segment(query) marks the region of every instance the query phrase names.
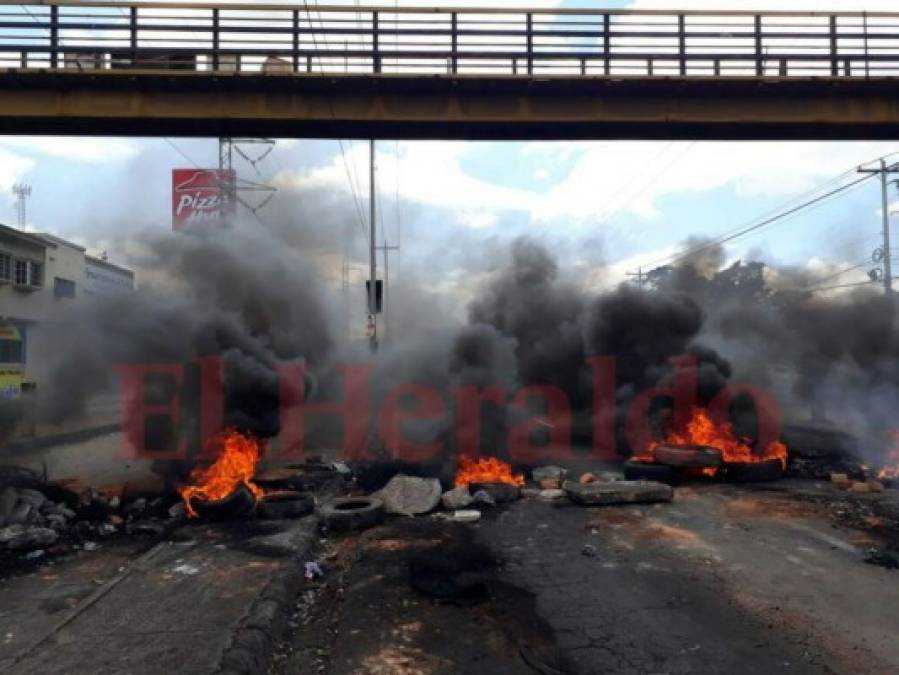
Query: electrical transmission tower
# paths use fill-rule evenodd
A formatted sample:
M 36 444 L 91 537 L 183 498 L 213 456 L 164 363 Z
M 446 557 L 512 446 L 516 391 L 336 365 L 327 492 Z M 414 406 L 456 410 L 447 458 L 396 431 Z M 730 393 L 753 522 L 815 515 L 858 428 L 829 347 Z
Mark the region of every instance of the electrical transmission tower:
M 260 138 L 259 139 L 223 137 L 219 139 L 219 169 L 226 177 L 221 188 L 226 212 L 233 212 L 237 204 L 242 206 L 261 222 L 258 213 L 272 198 L 277 190 L 274 186 L 239 178 L 234 168 L 234 154 L 237 154 L 253 167 L 257 174 L 262 177 L 257 165 L 273 151 L 276 141 L 272 139 Z M 243 147 L 248 146 L 265 146 L 262 152 L 255 156 L 251 156 Z M 243 198 L 242 193 L 262 193 L 262 199 L 251 202 Z
M 27 204 L 27 199 L 31 196 L 32 190 L 31 186 L 23 183 L 13 184 L 12 191 L 16 198 L 16 203 L 17 225 L 20 230 L 25 230 L 27 227 L 26 208 Z

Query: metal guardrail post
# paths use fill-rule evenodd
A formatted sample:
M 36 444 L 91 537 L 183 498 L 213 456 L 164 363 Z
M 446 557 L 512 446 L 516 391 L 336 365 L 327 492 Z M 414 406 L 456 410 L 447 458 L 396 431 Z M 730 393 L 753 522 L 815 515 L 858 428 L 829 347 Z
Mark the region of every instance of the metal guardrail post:
M 762 19 L 761 15 L 756 15 L 754 20 L 755 24 L 755 48 L 756 70 L 756 75 L 760 76 L 764 75 L 763 49 L 762 26 Z
M 864 47 L 864 61 L 865 79 L 869 78 L 870 71 L 869 48 L 869 40 L 868 19 L 867 12 L 863 12 L 863 25 Z
M 372 11 L 372 38 L 373 60 L 373 73 L 381 73 L 381 58 L 379 54 L 379 13 L 376 11 Z
M 129 43 L 131 52 L 131 57 L 132 63 L 136 58 L 138 43 L 138 8 L 135 6 L 131 6 L 129 13 L 129 33 L 130 39 Z
M 191 6 L 181 0 L 159 4 L 172 12 L 147 15 L 144 2 L 123 2 L 117 10 L 109 0 L 34 0 L 41 10 L 4 23 L 13 30 L 0 38 L 0 53 L 6 53 L 9 65 L 24 68 L 142 68 L 157 63 L 173 69 L 227 72 L 243 62 L 254 69 L 260 57 L 280 56 L 285 70 L 312 72 L 317 60 L 320 72 L 353 71 L 369 57 L 373 75 L 392 70 L 394 63 L 418 72 L 458 75 L 463 64 L 469 72 L 503 72 L 507 66 L 515 75 L 564 72 L 585 77 L 622 72 L 657 76 L 669 74 L 687 78 L 710 72 L 726 77 L 747 74 L 798 77 L 806 73 L 833 78 L 861 78 L 896 77 L 892 62 L 899 59 L 899 48 L 894 43 L 899 13 L 838 12 L 796 13 L 732 12 L 732 20 L 711 22 L 717 13 L 679 10 L 651 13 L 612 10 L 560 10 L 562 18 L 540 8 L 438 10 L 432 19 L 409 18 L 417 12 L 388 6 L 363 8 L 352 21 L 340 15 L 353 10 L 318 6 L 323 20 L 318 29 L 301 5 L 233 5 L 211 0 L 179 26 L 179 9 Z M 239 38 L 243 26 L 258 38 Z M 812 45 L 801 49 L 806 37 L 813 38 Z M 568 45 L 568 26 L 576 36 Z M 389 42 L 381 49 L 382 30 Z M 521 53 L 521 37 L 525 37 L 525 54 Z M 13 7 L 16 3 L 0 0 L 1 5 Z M 642 48 L 632 49 L 635 37 Z M 324 44 L 314 44 L 320 34 Z M 483 11 L 494 18 L 480 18 Z
M 451 14 L 451 57 L 450 61 L 451 65 L 451 74 L 458 74 L 458 15 L 456 11 Z
M 212 16 L 212 44 L 213 48 L 212 61 L 212 71 L 219 71 L 219 66 L 220 32 L 219 34 L 220 22 L 220 12 L 219 8 L 214 8 Z
M 58 12 L 59 8 L 57 5 L 52 5 L 50 9 L 50 67 L 54 69 L 58 67 L 59 27 Z
M 830 18 L 830 42 L 831 64 L 831 75 L 835 77 L 839 75 L 838 45 L 837 28 L 837 16 L 833 14 Z
M 610 75 L 611 69 L 611 46 L 610 42 L 611 36 L 610 37 L 611 32 L 610 28 L 611 18 L 611 14 L 604 14 L 604 21 L 603 38 L 605 59 L 604 60 L 604 75 Z
M 299 52 L 300 42 L 299 38 L 300 32 L 300 14 L 298 9 L 294 9 L 292 13 L 292 63 L 294 72 L 299 72 Z
M 533 55 L 533 13 L 528 13 L 526 17 L 526 42 L 527 64 L 527 71 L 528 75 L 532 75 L 534 62 Z

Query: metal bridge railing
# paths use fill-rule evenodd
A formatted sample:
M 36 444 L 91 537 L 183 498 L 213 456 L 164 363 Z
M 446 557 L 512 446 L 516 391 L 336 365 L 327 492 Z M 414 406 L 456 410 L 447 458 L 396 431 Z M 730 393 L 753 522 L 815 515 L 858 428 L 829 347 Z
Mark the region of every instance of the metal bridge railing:
M 727 11 L 677 12 L 646 11 L 412 8 L 285 5 L 33 0 L 20 3 L 0 2 L 0 68 L 92 71 L 143 70 L 186 71 L 200 73 L 311 74 L 447 74 L 543 76 L 736 77 L 899 77 L 899 13 L 754 13 Z

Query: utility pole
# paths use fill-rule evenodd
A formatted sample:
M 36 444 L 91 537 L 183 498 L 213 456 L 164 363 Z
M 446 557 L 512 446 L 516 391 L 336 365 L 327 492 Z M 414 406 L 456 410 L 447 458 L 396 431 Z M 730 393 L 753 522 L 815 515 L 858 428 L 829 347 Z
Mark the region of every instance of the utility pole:
M 389 251 L 400 251 L 400 246 L 396 245 L 391 246 L 385 238 L 384 244 L 378 247 L 378 250 L 383 251 L 384 261 L 384 276 L 382 306 L 382 311 L 384 316 L 383 329 L 382 334 L 385 339 L 389 332 L 388 301 L 389 277 Z
M 371 138 L 370 143 L 370 264 L 369 305 L 368 326 L 371 352 L 376 352 L 378 348 L 377 317 L 377 288 L 377 265 L 376 256 L 377 252 L 376 233 L 376 149 L 375 140 Z
M 882 249 L 883 273 L 884 290 L 887 297 L 893 294 L 892 283 L 891 249 L 890 238 L 890 215 L 888 199 L 889 174 L 899 173 L 899 163 L 887 166 L 886 161 L 880 158 L 880 168 L 874 169 L 859 168 L 857 172 L 868 174 L 879 174 L 881 182 L 882 202 L 882 236 L 883 240 Z
M 26 230 L 27 225 L 26 210 L 27 199 L 31 196 L 32 189 L 30 185 L 22 183 L 13 184 L 12 191 L 16 196 L 16 203 L 17 223 L 20 230 Z
M 647 279 L 647 275 L 642 272 L 642 267 L 639 267 L 637 272 L 626 272 L 626 276 L 629 277 L 636 278 L 637 285 L 640 289 L 644 289 L 644 285 Z

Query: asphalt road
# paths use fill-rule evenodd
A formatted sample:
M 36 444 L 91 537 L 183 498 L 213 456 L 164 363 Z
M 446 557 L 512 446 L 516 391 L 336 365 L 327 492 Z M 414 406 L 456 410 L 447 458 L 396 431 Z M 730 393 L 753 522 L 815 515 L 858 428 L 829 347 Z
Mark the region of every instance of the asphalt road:
M 899 572 L 864 563 L 864 550 L 876 541 L 871 532 L 837 526 L 834 513 L 845 507 L 845 500 L 899 502 L 899 494 L 848 496 L 827 484 L 785 481 L 755 488 L 710 484 L 677 488 L 674 503 L 649 506 L 591 508 L 525 498 L 467 527 L 473 545 L 482 545 L 503 561 L 489 576 L 490 599 L 471 605 L 433 601 L 410 588 L 409 561 L 422 550 L 450 556 L 448 525 L 428 519 L 396 519 L 361 535 L 331 541 L 332 560 L 314 606 L 305 605 L 295 634 L 282 646 L 275 675 L 388 673 L 392 675 L 528 673 L 556 673 L 617 675 L 899 673 L 899 576 Z M 528 653 L 538 666 L 526 663 Z
M 573 506 L 523 501 L 479 527 L 479 535 L 505 556 L 509 581 L 536 593 L 538 614 L 548 622 L 573 672 L 593 674 L 710 673 L 861 673 L 882 674 L 899 672 L 899 597 L 898 572 L 863 563 L 863 550 L 873 542 L 868 534 L 835 526 L 828 507 L 797 499 L 786 482 L 775 491 L 712 485 L 678 488 L 674 504 L 588 510 Z M 591 545 L 596 555 L 585 555 L 584 546 Z
M 495 578 L 509 587 L 480 608 L 438 606 L 416 595 L 408 586 L 404 543 L 421 541 L 423 535 L 410 525 L 424 519 L 391 521 L 391 531 L 375 531 L 339 543 L 355 552 L 345 555 L 344 587 L 323 593 L 323 601 L 332 608 L 327 630 L 315 620 L 308 623 L 303 642 L 328 652 L 326 673 L 378 672 L 378 653 L 407 663 L 395 673 L 477 672 L 476 663 L 493 672 L 527 672 L 517 642 L 533 638 L 536 624 L 556 648 L 567 672 L 592 674 L 781 673 L 899 673 L 899 572 L 863 563 L 865 549 L 877 543 L 877 526 L 848 528 L 840 514 L 855 505 L 889 505 L 899 514 L 899 493 L 848 495 L 830 485 L 801 481 L 782 481 L 757 487 L 709 484 L 678 487 L 672 504 L 587 509 L 569 504 L 523 499 L 469 527 L 474 537 L 505 561 Z M 54 478 L 77 474 L 93 484 L 122 484 L 153 477 L 148 463 L 116 460 L 121 436 L 114 434 L 21 459 L 38 467 L 45 460 Z M 285 659 L 279 672 L 304 672 L 295 660 Z M 507 629 L 515 616 L 528 617 L 524 624 Z M 340 589 L 349 601 L 334 602 Z M 383 551 L 378 538 L 392 543 Z M 428 630 L 409 631 L 422 624 Z

